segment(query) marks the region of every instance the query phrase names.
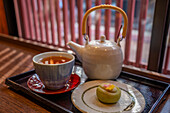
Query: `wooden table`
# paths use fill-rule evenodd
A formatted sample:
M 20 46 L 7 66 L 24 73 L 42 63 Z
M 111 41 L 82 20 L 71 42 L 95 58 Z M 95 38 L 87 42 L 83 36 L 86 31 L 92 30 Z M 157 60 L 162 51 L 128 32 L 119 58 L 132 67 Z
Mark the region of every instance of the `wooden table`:
M 40 47 L 38 51 L 34 46 L 25 47 L 21 44 L 16 42 L 17 41 L 11 41 L 7 39 L 1 39 L 7 36 L 0 36 L 0 112 L 42 112 L 46 112 L 46 113 L 50 111 L 48 111 L 42 107 L 36 104 L 22 95 L 21 95 L 10 89 L 4 83 L 6 78 L 28 71 L 33 69 L 32 58 L 35 55 L 41 52 L 51 50 L 48 48 L 46 49 L 42 47 Z M 170 107 L 169 109 L 170 103 L 170 94 L 167 99 L 161 104 L 157 112 L 166 113 L 170 112 Z
M 9 87 L 4 84 L 5 79 L 8 77 L 16 75 L 30 70 L 33 69 L 32 58 L 34 55 L 39 53 L 39 51 L 22 47 L 23 46 L 18 46 L 18 45 L 6 42 L 0 41 L 0 85 L 0 112 L 4 113 L 7 112 L 47 112 L 45 113 L 49 112 L 43 108 L 39 106 L 33 102 L 9 89 L 7 88 Z

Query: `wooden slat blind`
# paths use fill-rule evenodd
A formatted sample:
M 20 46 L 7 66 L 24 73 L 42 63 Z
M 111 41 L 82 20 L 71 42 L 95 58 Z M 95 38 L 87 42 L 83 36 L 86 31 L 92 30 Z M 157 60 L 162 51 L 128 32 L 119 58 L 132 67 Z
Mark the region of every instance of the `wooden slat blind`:
M 95 25 L 95 39 L 98 40 L 100 35 L 100 31 L 101 19 L 101 10 L 97 10 L 96 13 L 96 17 L 95 22 L 96 20 Z M 96 0 L 96 4 L 95 2 L 96 6 L 101 4 L 101 0 Z
M 140 13 L 139 22 L 138 37 L 137 49 L 136 56 L 136 66 L 139 67 L 140 67 L 142 55 L 142 51 L 144 39 L 145 28 L 146 22 L 147 13 L 148 5 L 148 0 L 142 0 L 141 3 L 140 10 L 141 8 Z
M 42 0 L 37 0 L 38 4 L 37 2 L 38 6 L 38 14 L 39 18 L 40 30 L 41 36 L 40 39 L 41 37 L 41 42 L 44 43 L 45 43 L 45 32 L 43 24 L 44 20 L 43 15 L 43 11 Z
M 22 33 L 21 24 L 21 20 L 19 15 L 19 11 L 18 0 L 14 0 L 14 5 L 16 17 L 17 24 L 18 32 L 19 37 L 22 37 Z
M 128 19 L 128 26 L 126 38 L 125 47 L 125 56 L 124 63 L 127 64 L 128 64 L 130 55 L 130 50 L 131 40 L 133 25 L 134 16 L 135 4 L 135 0 L 129 0 L 128 3 L 128 9 L 127 13 Z
M 110 34 L 111 18 L 111 10 L 110 9 L 106 9 L 105 12 L 105 35 L 107 40 L 109 40 Z M 110 0 L 106 0 L 105 3 L 106 4 L 110 4 L 113 2 Z
M 56 0 L 55 2 L 56 6 L 55 10 L 56 8 L 56 13 L 57 27 L 58 41 L 58 46 L 61 47 L 61 42 L 62 44 L 61 40 L 62 42 L 61 35 L 61 18 L 60 14 L 61 14 L 59 3 L 59 0 Z
M 22 0 L 19 1 L 20 7 L 22 10 L 20 10 L 22 21 L 23 22 L 22 27 L 24 34 L 23 32 L 23 37 L 27 39 L 30 39 L 30 35 L 29 24 L 30 26 L 28 19 L 28 14 L 27 9 L 26 2 Z
M 55 29 L 55 11 L 54 2 L 55 4 L 54 0 L 50 0 L 50 17 L 51 25 L 52 39 L 52 43 L 55 47 L 56 43 L 56 37 L 55 32 L 56 34 Z
M 50 38 L 49 34 L 50 36 L 49 31 L 49 25 L 48 27 L 49 23 L 48 25 L 49 19 L 49 13 L 48 12 L 49 8 L 49 4 L 48 0 L 44 0 L 44 13 L 45 25 L 46 39 L 46 43 L 49 44 L 50 44 Z
M 117 42 L 117 38 L 119 38 L 117 36 L 119 31 L 118 30 L 120 29 L 122 22 L 121 24 L 122 20 L 122 16 L 121 13 L 116 12 L 115 17 L 116 15 L 115 22 L 115 42 Z M 116 6 L 121 7 L 119 8 L 123 8 L 123 0 L 117 0 L 116 2 Z
M 76 42 L 75 33 L 75 0 L 69 0 L 70 12 L 70 24 L 71 36 L 71 40 L 75 42 Z
M 91 16 L 89 14 L 87 21 L 87 28 L 86 26 L 87 30 L 86 30 L 88 37 L 89 35 L 89 40 L 91 40 Z M 86 11 L 91 8 L 92 2 L 91 0 L 86 0 Z
M 68 32 L 69 34 L 68 30 L 69 26 L 68 28 L 68 4 L 67 0 L 63 0 L 63 14 L 64 28 L 64 37 L 65 47 L 67 47 L 68 39 Z
M 34 0 L 32 2 L 33 11 L 34 21 L 35 30 L 36 36 L 36 41 L 40 41 L 41 39 L 40 40 L 40 35 L 39 24 L 37 11 L 36 6 L 37 2 L 38 1 Z
M 35 31 L 34 33 L 35 30 L 33 21 L 32 8 L 31 2 L 32 1 L 28 0 L 26 1 L 26 5 L 28 6 L 28 16 L 29 20 L 28 18 L 29 22 L 30 36 L 31 36 L 30 39 L 33 40 L 35 39 Z
M 81 44 L 83 44 L 83 39 L 82 32 L 81 28 L 82 30 L 82 26 L 83 12 L 83 0 L 79 0 L 76 2 L 78 2 L 77 6 L 78 4 L 77 8 L 78 6 L 78 20 L 79 28 L 78 26 L 79 34 L 79 44 L 83 45 Z

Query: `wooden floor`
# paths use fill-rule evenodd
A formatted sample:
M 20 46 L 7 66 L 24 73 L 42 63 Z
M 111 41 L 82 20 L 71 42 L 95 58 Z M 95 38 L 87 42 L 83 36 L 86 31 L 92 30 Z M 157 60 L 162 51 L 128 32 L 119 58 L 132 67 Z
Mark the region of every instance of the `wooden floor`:
M 26 97 L 21 94 L 19 94 L 12 90 L 8 88 L 9 87 L 4 84 L 6 78 L 31 70 L 34 68 L 32 62 L 32 57 L 37 54 L 41 52 L 35 49 L 37 48 L 31 47 L 29 48 L 16 44 L 6 41 L 4 41 L 0 40 L 0 113 L 13 112 L 19 112 L 30 113 L 39 112 L 43 113 L 43 112 L 47 113 L 50 111 L 48 111 L 42 107 L 36 104 L 32 101 L 30 100 Z M 170 107 L 169 109 L 170 103 L 170 95 L 169 95 L 167 100 L 163 102 L 158 110 L 158 113 L 166 113 L 170 112 Z

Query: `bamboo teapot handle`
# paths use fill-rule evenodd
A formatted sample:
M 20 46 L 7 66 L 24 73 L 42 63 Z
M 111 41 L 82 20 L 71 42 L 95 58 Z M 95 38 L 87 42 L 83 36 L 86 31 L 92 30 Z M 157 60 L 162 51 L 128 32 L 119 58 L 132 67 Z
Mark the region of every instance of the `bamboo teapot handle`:
M 115 6 L 104 4 L 102 5 L 96 6 L 88 10 L 85 14 L 83 18 L 82 25 L 82 34 L 86 37 L 84 38 L 88 38 L 86 36 L 86 23 L 88 15 L 93 11 L 100 9 L 111 9 L 115 10 L 119 12 L 123 15 L 124 21 L 124 25 L 122 34 L 122 38 L 125 38 L 127 30 L 128 20 L 126 13 L 120 8 Z

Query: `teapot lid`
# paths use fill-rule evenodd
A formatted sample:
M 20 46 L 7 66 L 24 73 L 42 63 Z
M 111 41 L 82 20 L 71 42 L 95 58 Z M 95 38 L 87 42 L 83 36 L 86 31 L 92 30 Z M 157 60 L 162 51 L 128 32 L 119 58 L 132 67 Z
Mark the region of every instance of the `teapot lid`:
M 106 40 L 106 37 L 103 35 L 100 37 L 100 40 L 93 40 L 85 44 L 89 46 L 93 47 L 97 49 L 98 48 L 102 49 L 103 48 L 104 49 L 110 48 L 110 49 L 117 49 L 120 48 L 117 44 L 117 43 L 114 42 L 111 42 L 112 41 Z M 110 47 L 111 47 L 111 48 Z

